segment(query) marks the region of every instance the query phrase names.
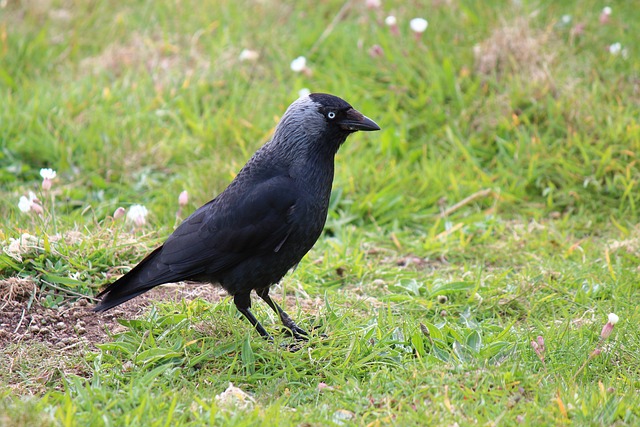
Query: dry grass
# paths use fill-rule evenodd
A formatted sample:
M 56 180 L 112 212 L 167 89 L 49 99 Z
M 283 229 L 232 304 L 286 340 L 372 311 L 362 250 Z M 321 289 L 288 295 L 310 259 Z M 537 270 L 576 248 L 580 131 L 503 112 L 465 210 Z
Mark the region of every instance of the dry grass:
M 550 29 L 541 30 L 532 28 L 528 17 L 519 17 L 510 23 L 506 23 L 495 29 L 488 38 L 474 47 L 475 61 L 475 69 L 477 73 L 487 76 L 494 76 L 499 79 L 509 76 L 517 76 L 524 80 L 530 80 L 536 82 L 549 80 L 554 59 L 554 42 Z
M 35 280 L 31 277 L 27 278 L 17 277 L 8 277 L 8 278 L 0 280 L 0 303 L 1 301 L 0 310 L 4 309 L 7 303 L 14 300 L 23 300 L 28 296 L 37 292 L 37 288 Z
M 107 46 L 100 54 L 84 59 L 80 64 L 82 69 L 86 72 L 98 74 L 107 71 L 119 77 L 130 69 L 136 70 L 143 69 L 147 71 L 158 89 L 175 80 L 182 81 L 192 76 L 196 73 L 203 74 L 211 70 L 211 62 L 200 50 L 198 43 L 199 34 L 193 35 L 190 39 L 158 33 L 147 35 L 135 32 L 126 43 L 115 42 Z

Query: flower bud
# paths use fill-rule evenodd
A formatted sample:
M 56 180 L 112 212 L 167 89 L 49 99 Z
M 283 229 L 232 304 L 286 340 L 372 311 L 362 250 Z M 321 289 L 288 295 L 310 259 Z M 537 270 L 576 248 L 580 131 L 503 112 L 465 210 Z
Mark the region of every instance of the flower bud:
M 614 328 L 614 325 L 619 321 L 619 317 L 615 314 L 611 312 L 608 316 L 608 321 L 603 327 L 600 336 L 602 340 L 606 340 L 611 334 Z
M 180 193 L 178 200 L 180 206 L 183 207 L 187 205 L 188 201 L 188 192 L 185 190 Z
M 116 219 L 116 220 L 121 218 L 124 217 L 126 210 L 125 212 L 125 208 L 121 207 L 118 207 L 115 211 L 113 215 L 113 218 Z
M 39 215 L 43 214 L 44 210 L 43 210 L 42 206 L 35 202 L 31 204 L 31 210 L 35 212 L 35 213 Z

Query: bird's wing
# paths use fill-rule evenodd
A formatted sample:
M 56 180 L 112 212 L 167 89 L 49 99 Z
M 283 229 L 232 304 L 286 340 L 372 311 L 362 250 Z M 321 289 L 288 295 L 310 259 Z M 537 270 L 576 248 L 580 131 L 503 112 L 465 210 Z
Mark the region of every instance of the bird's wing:
M 270 251 L 278 251 L 291 233 L 294 222 L 292 218 L 295 211 L 297 196 L 296 187 L 289 176 L 277 176 L 262 182 L 245 191 L 238 187 L 228 194 L 223 194 L 199 209 L 182 223 L 167 240 L 163 246 L 159 259 L 175 276 L 194 276 L 205 272 L 209 274 L 226 269 L 252 256 Z

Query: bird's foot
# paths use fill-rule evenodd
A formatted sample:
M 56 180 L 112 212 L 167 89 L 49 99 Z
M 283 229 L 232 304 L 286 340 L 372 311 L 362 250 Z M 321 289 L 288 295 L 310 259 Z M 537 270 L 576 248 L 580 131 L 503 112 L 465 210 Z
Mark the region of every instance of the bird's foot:
M 292 353 L 296 352 L 302 349 L 303 348 L 303 344 L 301 342 L 297 341 L 294 343 L 282 343 L 281 342 L 280 347 L 285 350 Z
M 284 325 L 289 331 L 297 341 L 309 341 L 308 335 L 309 336 L 308 332 L 301 328 L 291 319 L 287 317 L 287 318 L 282 319 Z

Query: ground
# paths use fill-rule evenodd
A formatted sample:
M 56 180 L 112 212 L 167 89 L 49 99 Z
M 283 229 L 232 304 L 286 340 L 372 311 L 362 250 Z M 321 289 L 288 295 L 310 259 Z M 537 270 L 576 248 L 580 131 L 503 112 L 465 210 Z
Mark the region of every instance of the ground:
M 239 0 L 100 2 L 88 0 L 0 1 L 0 386 L 0 425 L 195 425 L 284 426 L 473 425 L 547 425 L 640 426 L 640 293 L 640 123 L 640 65 L 637 42 L 640 9 L 631 1 L 430 0 L 421 2 L 358 0 L 299 2 Z M 165 239 L 185 217 L 223 190 L 250 156 L 269 138 L 286 107 L 306 90 L 337 94 L 382 126 L 380 132 L 355 134 L 338 150 L 329 215 L 324 232 L 312 250 L 272 293 L 299 325 L 311 332 L 310 341 L 294 347 L 275 314 L 260 300 L 252 308 L 274 340 L 261 339 L 219 288 L 189 284 L 165 285 L 103 315 L 89 311 L 99 290 L 125 273 Z M 410 29 L 414 17 L 429 21 L 423 34 Z M 300 55 L 307 59 L 302 73 L 290 66 Z M 143 221 L 127 218 L 134 211 L 148 212 Z

